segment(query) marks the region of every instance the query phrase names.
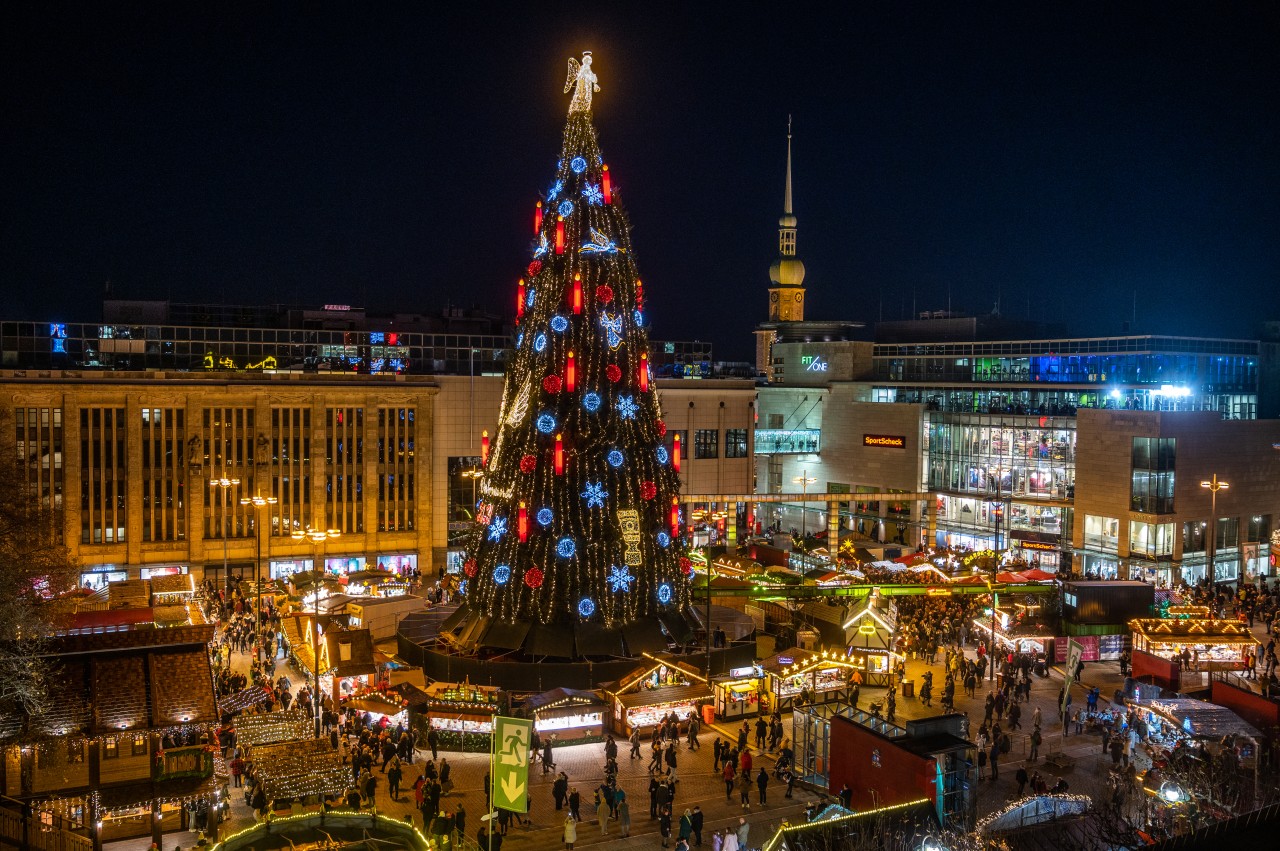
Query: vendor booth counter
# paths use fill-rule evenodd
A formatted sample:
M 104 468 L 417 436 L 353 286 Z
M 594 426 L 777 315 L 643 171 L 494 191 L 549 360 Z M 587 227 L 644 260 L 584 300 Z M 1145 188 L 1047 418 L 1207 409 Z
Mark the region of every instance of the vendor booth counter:
M 554 733 L 559 744 L 572 744 L 584 741 L 598 741 L 603 738 L 605 713 L 609 704 L 597 692 L 558 688 L 530 697 L 525 701 L 524 709 L 534 722 L 534 728 L 544 740 Z
M 767 701 L 762 701 L 762 693 L 765 681 L 765 672 L 759 664 L 731 669 L 727 677 L 717 678 L 713 682 L 715 717 L 724 720 L 731 720 L 756 716 L 766 709 Z
M 767 671 L 766 685 L 772 711 L 781 711 L 802 705 L 847 701 L 849 694 L 849 681 L 856 671 L 862 671 L 862 665 L 841 653 L 824 650 L 820 653 L 797 652 L 794 656 L 781 655 L 775 658 L 779 668 Z
M 713 698 L 712 691 L 705 677 L 691 666 L 684 663 L 650 656 L 648 663 L 634 670 L 614 685 L 603 689 L 612 707 L 611 728 L 622 736 L 629 736 L 633 730 L 651 728 L 674 713 L 683 726 L 691 713 L 701 714 L 700 706 Z
M 1173 619 L 1134 619 L 1129 622 L 1133 644 L 1133 675 L 1136 679 L 1153 681 L 1168 689 L 1179 690 L 1184 675 L 1215 671 L 1244 669 L 1245 654 L 1258 643 L 1247 627 L 1235 621 L 1193 618 Z

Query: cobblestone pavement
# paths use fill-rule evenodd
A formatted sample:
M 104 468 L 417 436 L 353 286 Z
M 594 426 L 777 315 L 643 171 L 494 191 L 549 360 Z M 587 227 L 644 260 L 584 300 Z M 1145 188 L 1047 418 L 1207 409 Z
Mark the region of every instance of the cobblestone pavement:
M 1022 728 L 1013 732 L 1013 748 L 1000 764 L 999 777 L 976 782 L 978 817 L 995 810 L 1017 797 L 1015 774 L 1020 766 L 1040 772 L 1050 786 L 1061 776 L 1074 792 L 1098 797 L 1106 794 L 1110 757 L 1102 754 L 1100 733 L 1062 735 L 1056 700 L 1063 681 L 1061 670 L 1050 668 L 1046 678 L 1034 677 L 1030 702 L 1023 705 Z M 711 769 L 712 736 L 736 737 L 730 726 L 718 724 L 702 733 L 700 750 L 680 752 L 675 814 L 699 804 L 705 815 L 704 842 L 708 844 L 710 832 L 746 816 L 752 825 L 750 846 L 755 847 L 768 838 L 783 819 L 798 819 L 806 802 L 827 797 L 796 787 L 792 800 L 783 798 L 783 784 L 771 782 L 768 805 L 760 806 L 752 789 L 752 810 L 745 814 L 736 800 L 726 803 L 723 782 Z M 627 746 L 620 741 L 620 785 L 626 790 L 632 814 L 632 834 L 623 840 L 614 821 L 603 838 L 589 810 L 595 788 L 603 781 L 603 744 L 562 746 L 555 751 L 557 768 L 565 771 L 582 796 L 585 822 L 579 825 L 578 845 L 612 843 L 627 846 L 660 847 L 656 820 L 648 817 L 647 773 L 648 745 L 643 760 L 626 760 Z M 563 818 L 554 808 L 550 791 L 554 774 L 543 776 L 537 763 L 531 772 L 531 826 L 511 826 L 505 840 L 509 849 L 560 848 Z M 488 755 L 441 752 L 453 767 L 456 788 L 441 804 L 451 810 L 460 804 L 466 809 L 467 834 L 474 839 L 486 806 L 481 782 L 488 767 Z M 1101 690 L 1101 706 L 1107 706 L 1122 683 L 1116 663 L 1088 663 L 1073 694 L 1073 707 L 1083 707 L 1086 689 L 1096 686 Z M 420 750 L 413 766 L 406 766 L 400 802 L 390 800 L 382 774 L 378 774 L 377 809 L 401 818 L 409 814 L 420 825 L 420 816 L 413 806 L 412 789 L 424 756 Z M 968 715 L 975 731 L 982 719 L 985 696 L 993 683 L 984 679 L 972 699 L 957 690 L 956 711 Z M 240 792 L 233 790 L 232 818 L 221 827 L 223 837 L 252 824 L 253 817 Z M 916 698 L 898 698 L 898 722 L 942 714 L 937 700 L 928 708 Z M 1028 761 L 1030 720 L 1035 707 L 1041 708 L 1043 741 L 1037 762 Z M 933 670 L 936 695 L 945 677 L 941 664 L 908 661 L 907 677 L 918 682 L 925 669 Z M 1044 757 L 1055 750 L 1075 759 L 1071 768 L 1046 766 Z M 885 688 L 863 688 L 860 705 L 882 698 Z M 236 670 L 248 669 L 249 659 L 243 654 L 233 654 Z M 301 683 L 301 677 L 284 662 L 276 670 Z M 184 843 L 189 835 L 167 836 L 166 847 Z M 772 769 L 773 757 L 764 754 L 765 767 Z M 116 844 L 111 851 L 129 851 L 125 845 Z M 1254 632 L 1265 641 L 1261 625 Z M 1146 769 L 1139 756 L 1139 770 Z

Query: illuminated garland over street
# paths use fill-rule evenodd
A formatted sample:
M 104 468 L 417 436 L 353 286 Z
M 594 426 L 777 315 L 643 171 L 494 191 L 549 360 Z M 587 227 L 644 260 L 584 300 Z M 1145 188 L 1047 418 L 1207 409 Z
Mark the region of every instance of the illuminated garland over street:
M 613 627 L 690 605 L 685 541 L 679 536 L 679 477 L 662 442 L 666 431 L 648 365 L 645 305 L 626 216 L 599 148 L 584 85 L 598 90 L 588 60 L 568 80 L 575 92 L 555 178 L 535 208 L 532 259 L 516 289 L 517 348 L 507 372 L 503 400 L 464 564 L 471 605 L 498 621 L 522 620 L 544 624 L 592 621 Z

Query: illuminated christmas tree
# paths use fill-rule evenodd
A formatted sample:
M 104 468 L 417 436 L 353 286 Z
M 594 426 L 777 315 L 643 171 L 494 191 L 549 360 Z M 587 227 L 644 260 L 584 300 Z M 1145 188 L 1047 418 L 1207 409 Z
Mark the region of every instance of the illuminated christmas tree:
M 472 618 L 487 616 L 492 623 L 562 626 L 590 622 L 610 629 L 688 610 L 688 562 L 680 534 L 678 449 L 664 446 L 665 427 L 649 370 L 644 296 L 632 248 L 628 221 L 597 142 L 591 111 L 592 94 L 599 89 L 588 52 L 581 63 L 571 59 L 565 91 L 573 90 L 556 177 L 535 208 L 532 259 L 516 292 L 516 348 L 507 373 L 500 417 L 486 460 L 485 478 L 464 565 L 467 599 Z M 578 647 L 577 655 L 591 655 L 591 648 Z

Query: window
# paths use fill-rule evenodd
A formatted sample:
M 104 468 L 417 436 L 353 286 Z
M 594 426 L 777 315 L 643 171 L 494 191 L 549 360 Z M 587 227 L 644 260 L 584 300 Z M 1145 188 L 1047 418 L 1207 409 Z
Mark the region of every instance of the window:
M 1132 443 L 1132 467 L 1131 510 L 1147 513 L 1173 513 L 1174 469 L 1176 457 L 1176 441 L 1172 438 L 1134 437 Z
M 782 429 L 784 426 L 784 416 L 780 413 L 771 413 L 767 415 L 768 428 L 773 429 Z
M 1205 534 L 1206 524 L 1202 521 L 1188 521 L 1183 524 L 1183 553 L 1205 552 Z
M 105 759 L 111 759 L 118 758 L 119 754 L 118 743 L 115 739 L 108 739 L 103 742 L 103 750 L 102 757 Z
M 1265 543 L 1271 540 L 1271 518 L 1268 514 L 1251 516 L 1248 521 L 1245 541 L 1251 543 Z
M 1091 515 L 1086 515 L 1084 540 L 1085 546 L 1095 548 L 1107 552 L 1116 552 L 1118 548 L 1119 520 L 1115 518 Z
M 782 483 L 783 461 L 782 457 L 770 455 L 767 460 L 767 483 L 768 493 L 782 493 Z
M 1132 555 L 1155 559 L 1159 557 L 1172 555 L 1173 550 L 1174 524 L 1170 523 L 1158 524 L 1130 521 L 1130 551 Z
M 695 433 L 694 458 L 699 459 L 712 459 L 718 457 L 718 431 L 714 429 L 697 429 Z
M 132 756 L 144 756 L 148 754 L 148 738 L 146 734 L 134 736 L 132 742 Z
M 727 429 L 725 433 L 725 458 L 744 458 L 748 456 L 747 443 L 747 429 Z
M 1237 548 L 1239 544 L 1239 518 L 1233 517 L 1217 518 L 1216 528 L 1215 551 Z

